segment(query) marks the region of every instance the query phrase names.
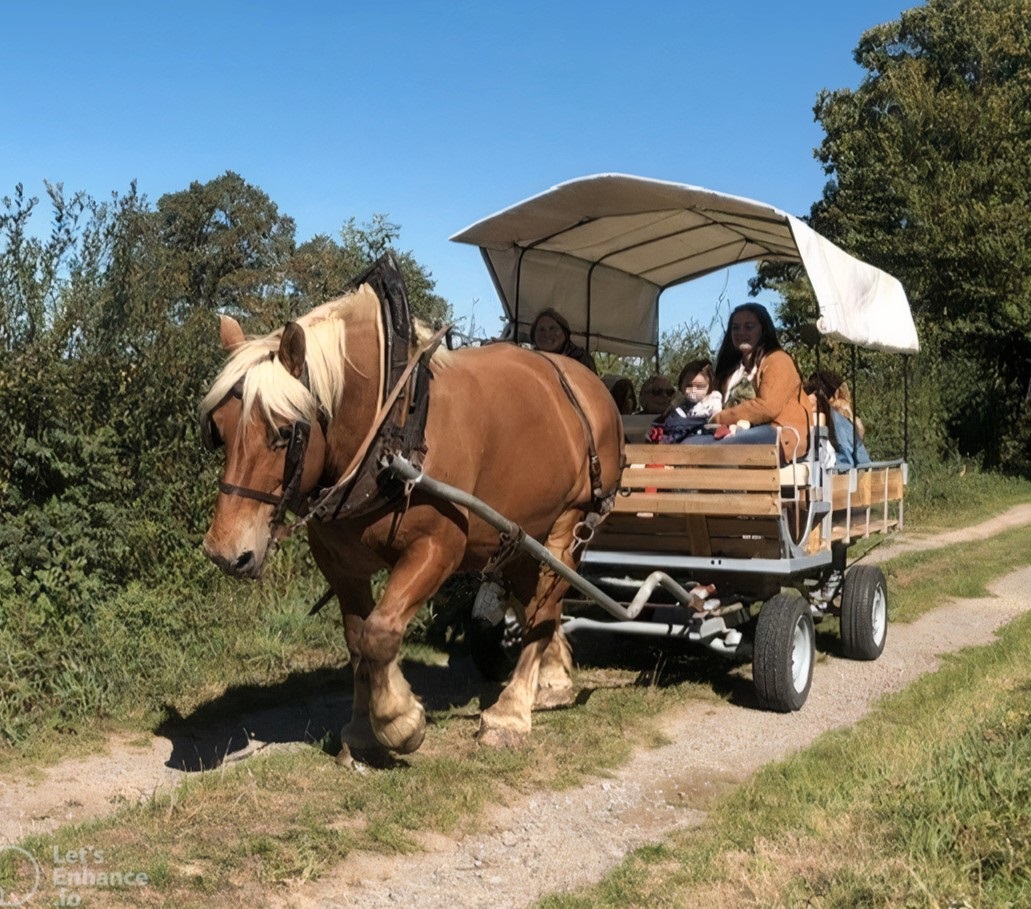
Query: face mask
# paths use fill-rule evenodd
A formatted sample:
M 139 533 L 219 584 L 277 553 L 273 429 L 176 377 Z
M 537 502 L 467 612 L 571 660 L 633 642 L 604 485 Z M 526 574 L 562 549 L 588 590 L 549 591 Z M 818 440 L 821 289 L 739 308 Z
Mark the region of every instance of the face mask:
M 688 387 L 684 392 L 686 400 L 693 404 L 697 404 L 703 400 L 707 393 L 690 387 Z

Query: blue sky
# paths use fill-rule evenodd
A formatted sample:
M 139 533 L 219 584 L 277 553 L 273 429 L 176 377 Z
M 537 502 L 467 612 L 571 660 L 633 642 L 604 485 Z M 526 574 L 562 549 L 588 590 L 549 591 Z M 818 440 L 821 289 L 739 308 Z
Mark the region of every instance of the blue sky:
M 452 232 L 562 181 L 593 173 L 618 172 L 693 184 L 760 200 L 795 214 L 806 214 L 826 180 L 811 152 L 823 135 L 811 112 L 819 90 L 856 86 L 863 75 L 851 56 L 862 32 L 917 4 L 915 0 L 792 0 L 786 3 L 727 0 L 455 2 L 200 2 L 11 2 L 0 4 L 4 130 L 0 134 L 0 196 L 22 183 L 29 194 L 44 197 L 44 179 L 103 199 L 134 181 L 151 201 L 232 169 L 265 191 L 297 224 L 298 242 L 383 213 L 401 227 L 400 245 L 428 268 L 458 317 L 474 318 L 488 334 L 498 329 L 501 309 L 477 250 L 447 241 Z M 690 319 L 709 325 L 721 296 L 740 303 L 753 270 L 747 266 L 695 283 L 664 302 L 662 327 Z

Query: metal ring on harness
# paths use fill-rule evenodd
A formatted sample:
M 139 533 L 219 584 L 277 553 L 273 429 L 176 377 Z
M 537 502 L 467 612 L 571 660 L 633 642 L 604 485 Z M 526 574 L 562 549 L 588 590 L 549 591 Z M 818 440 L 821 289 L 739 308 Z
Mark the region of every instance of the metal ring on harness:
M 598 522 L 596 514 L 592 514 L 589 518 L 579 522 L 573 527 L 573 534 L 574 540 L 570 551 L 575 554 L 581 549 L 586 547 L 593 540 Z M 594 521 L 590 521 L 590 517 L 595 517 Z

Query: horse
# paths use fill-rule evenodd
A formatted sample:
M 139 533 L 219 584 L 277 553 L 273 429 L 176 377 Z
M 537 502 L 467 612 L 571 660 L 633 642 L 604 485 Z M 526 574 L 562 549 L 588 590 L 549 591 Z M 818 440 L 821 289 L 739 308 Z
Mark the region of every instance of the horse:
M 465 507 L 423 492 L 417 483 L 404 484 L 374 465 L 360 502 L 342 498 L 371 439 L 397 438 L 396 417 L 416 404 L 411 377 L 391 403 L 383 356 L 390 345 L 380 292 L 368 282 L 269 334 L 248 339 L 235 319 L 222 315 L 219 336 L 229 358 L 200 405 L 201 430 L 213 445 L 224 444 L 225 462 L 212 520 L 203 542 L 203 552 L 231 577 L 257 579 L 272 547 L 286 529 L 286 509 L 303 514 L 311 552 L 339 603 L 354 676 L 352 715 L 339 734 L 344 751 L 412 753 L 423 743 L 425 712 L 400 670 L 399 651 L 407 624 L 451 574 L 495 568 L 524 619 L 524 644 L 513 673 L 495 703 L 481 713 L 477 736 L 482 745 L 516 747 L 531 731 L 531 710 L 572 704 L 571 652 L 561 629 L 562 598 L 569 585 L 557 572 L 522 552 L 504 553 L 499 531 Z M 623 437 L 618 410 L 604 385 L 591 371 L 569 358 L 527 350 L 507 341 L 452 350 L 430 344 L 431 328 L 411 319 L 412 331 L 402 349 L 410 377 L 417 362 L 427 368 L 423 434 L 412 450 L 426 475 L 470 493 L 516 524 L 569 567 L 577 567 L 584 520 L 603 518 L 618 488 L 623 459 Z M 390 574 L 378 602 L 374 602 L 369 579 L 384 567 Z

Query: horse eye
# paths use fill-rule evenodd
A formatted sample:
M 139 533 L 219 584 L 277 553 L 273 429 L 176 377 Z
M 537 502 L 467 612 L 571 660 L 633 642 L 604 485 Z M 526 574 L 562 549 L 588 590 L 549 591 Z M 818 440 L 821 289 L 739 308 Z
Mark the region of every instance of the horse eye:
M 288 426 L 275 428 L 270 438 L 269 444 L 272 449 L 279 449 L 287 446 L 292 434 L 292 429 Z

